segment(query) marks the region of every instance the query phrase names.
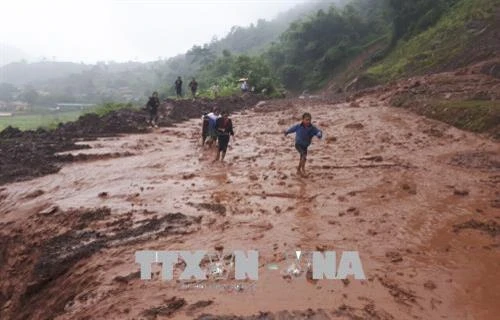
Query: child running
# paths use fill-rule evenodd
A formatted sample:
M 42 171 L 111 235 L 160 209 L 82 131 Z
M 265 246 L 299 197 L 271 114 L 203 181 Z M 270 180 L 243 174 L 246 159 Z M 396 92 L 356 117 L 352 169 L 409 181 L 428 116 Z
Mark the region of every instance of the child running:
M 304 113 L 302 117 L 302 122 L 291 127 L 287 130 L 284 131 L 285 136 L 291 133 L 296 133 L 295 143 L 295 147 L 300 155 L 300 159 L 299 164 L 297 170 L 297 174 L 301 176 L 305 176 L 305 166 L 307 155 L 307 149 L 311 143 L 312 137 L 317 136 L 320 140 L 322 137 L 322 131 L 318 129 L 318 128 L 311 124 L 312 117 L 310 113 Z

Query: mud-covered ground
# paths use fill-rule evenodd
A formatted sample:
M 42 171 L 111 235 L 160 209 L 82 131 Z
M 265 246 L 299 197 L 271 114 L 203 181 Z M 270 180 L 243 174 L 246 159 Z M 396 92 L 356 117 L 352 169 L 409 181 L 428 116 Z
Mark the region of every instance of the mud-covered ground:
M 500 141 L 500 58 L 497 57 L 451 71 L 415 77 L 391 83 L 384 86 L 374 87 L 352 93 L 351 99 L 370 94 L 376 97 L 378 101 L 385 102 L 392 106 L 406 108 L 418 114 L 447 123 L 466 130 L 485 134 Z
M 42 129 L 26 131 L 21 131 L 16 128 L 9 127 L 0 132 L 0 185 L 10 182 L 25 180 L 59 171 L 62 165 L 67 162 L 86 160 L 119 157 L 130 153 L 117 153 L 75 157 L 69 156 L 61 156 L 57 153 L 73 150 L 89 148 L 85 141 L 93 140 L 97 137 L 112 136 L 129 133 L 145 133 L 149 132 L 147 120 L 149 114 L 143 110 L 118 110 L 101 117 L 95 114 L 86 114 L 80 117 L 77 121 L 61 124 L 54 130 L 49 131 Z M 231 112 L 251 107 L 264 98 L 262 96 L 248 94 L 243 96 L 224 97 L 217 100 L 199 99 L 194 102 L 190 100 L 165 100 L 159 109 L 159 126 L 166 127 L 184 120 L 201 117 L 202 113 L 210 111 L 214 106 Z
M 231 142 L 225 165 L 212 163 L 215 151 L 200 147 L 200 119 L 192 120 L 156 129 L 148 133 L 106 137 L 84 142 L 90 148 L 60 153 L 60 157 L 77 157 L 81 161 L 66 163 L 58 172 L 27 181 L 4 184 L 0 189 L 0 319 L 440 319 L 499 319 L 500 251 L 500 143 L 413 114 L 407 110 L 387 107 L 381 100 L 367 96 L 352 103 L 337 104 L 311 99 L 266 101 L 255 108 L 232 114 L 237 139 Z M 162 281 L 159 265 L 153 265 L 153 280 L 141 280 L 134 255 L 137 250 L 202 250 L 227 254 L 237 249 L 260 251 L 259 281 Z M 296 250 L 358 251 L 367 280 L 313 280 L 304 273 L 297 276 L 286 274 L 288 263 L 283 254 L 293 255 Z M 323 140 L 315 139 L 309 150 L 308 178 L 295 176 L 298 157 L 293 145 L 293 137 L 283 137 L 282 130 L 295 123 L 306 110 L 313 114 L 313 122 L 326 132 Z M 277 264 L 278 271 L 267 266 Z

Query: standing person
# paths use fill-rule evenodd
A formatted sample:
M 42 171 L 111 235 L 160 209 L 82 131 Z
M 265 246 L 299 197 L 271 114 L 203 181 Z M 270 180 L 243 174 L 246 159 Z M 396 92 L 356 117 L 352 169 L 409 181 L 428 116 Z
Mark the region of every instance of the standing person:
M 311 124 L 312 117 L 310 113 L 304 113 L 302 117 L 302 122 L 291 127 L 287 130 L 284 131 L 285 136 L 291 133 L 296 133 L 295 142 L 295 147 L 300 155 L 300 159 L 299 164 L 297 170 L 297 174 L 302 176 L 306 176 L 305 170 L 305 166 L 307 155 L 307 149 L 311 143 L 312 137 L 317 136 L 320 140 L 322 137 L 322 131 L 318 129 L 318 128 Z
M 209 126 L 210 122 L 208 117 L 208 113 L 204 113 L 202 117 L 202 146 L 206 145 L 205 144 L 205 142 L 209 134 Z
M 182 96 L 182 80 L 180 76 L 178 76 L 177 80 L 175 82 L 175 86 L 177 98 L 181 98 Z
M 248 90 L 248 84 L 246 80 L 241 84 L 241 88 L 240 86 L 242 92 L 247 92 Z
M 218 135 L 217 137 L 216 126 L 216 122 L 217 120 L 220 116 L 219 110 L 216 108 L 214 108 L 213 111 L 208 114 L 207 113 L 208 123 L 209 121 L 208 128 L 208 139 L 207 143 L 210 147 L 217 141 Z
M 216 122 L 216 131 L 218 135 L 219 144 L 217 156 L 214 162 L 219 160 L 224 161 L 224 157 L 225 157 L 229 141 L 232 135 L 234 140 L 234 134 L 232 121 L 229 117 L 229 115 L 227 111 L 222 112 L 222 117 L 218 118 Z
M 215 99 L 218 98 L 219 93 L 220 89 L 219 85 L 216 82 L 211 88 L 213 96 Z
M 189 86 L 191 90 L 193 101 L 195 100 L 196 96 L 196 95 L 198 84 L 195 79 L 196 78 L 192 78 L 191 83 L 190 81 Z
M 158 93 L 155 91 L 149 99 L 146 106 L 149 111 L 150 116 L 149 120 L 149 124 L 153 127 L 157 128 L 158 114 L 158 110 L 160 103 L 158 96 Z

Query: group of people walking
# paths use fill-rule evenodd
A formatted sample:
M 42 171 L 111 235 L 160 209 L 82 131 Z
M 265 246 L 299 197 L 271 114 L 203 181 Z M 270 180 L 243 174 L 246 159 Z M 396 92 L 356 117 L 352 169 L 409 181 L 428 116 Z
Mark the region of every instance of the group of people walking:
M 231 136 L 234 141 L 234 133 L 232 120 L 229 117 L 229 113 L 225 111 L 220 112 L 219 108 L 214 108 L 211 112 L 202 114 L 202 128 L 201 132 L 202 140 L 202 146 L 206 145 L 210 147 L 215 145 L 217 148 L 217 154 L 214 161 L 224 161 Z M 295 147 L 300 156 L 299 164 L 297 168 L 297 174 L 301 176 L 305 176 L 305 166 L 307 158 L 307 151 L 313 137 L 315 136 L 321 139 L 323 135 L 321 130 L 312 124 L 312 117 L 310 113 L 304 113 L 301 122 L 283 131 L 285 136 L 292 133 L 296 133 L 295 142 Z M 147 106 L 150 112 L 149 123 L 154 127 L 158 127 L 158 110 L 160 103 L 157 91 L 148 100 Z M 177 89 L 177 81 L 181 81 L 179 87 L 182 88 L 182 81 L 179 77 L 175 84 Z M 194 97 L 197 84 L 193 88 L 190 83 Z M 182 94 L 178 90 L 178 95 Z
M 218 108 L 214 108 L 213 112 L 205 113 L 202 117 L 202 146 L 207 145 L 210 147 L 215 144 L 218 150 L 217 155 L 214 161 L 224 161 L 230 137 L 234 137 L 233 123 L 227 111 L 219 112 Z M 307 159 L 308 148 L 312 142 L 312 138 L 316 136 L 317 138 L 322 139 L 323 135 L 322 131 L 312 124 L 312 117 L 310 113 L 303 113 L 301 122 L 292 126 L 283 132 L 285 136 L 295 132 L 295 148 L 300 155 L 299 162 L 297 169 L 297 175 L 306 177 L 305 166 Z
M 229 117 L 229 113 L 226 111 L 220 112 L 218 108 L 214 108 L 212 112 L 204 114 L 202 118 L 202 146 L 207 145 L 210 147 L 216 145 L 218 151 L 214 161 L 224 161 L 231 135 L 234 141 L 234 133 L 232 121 Z

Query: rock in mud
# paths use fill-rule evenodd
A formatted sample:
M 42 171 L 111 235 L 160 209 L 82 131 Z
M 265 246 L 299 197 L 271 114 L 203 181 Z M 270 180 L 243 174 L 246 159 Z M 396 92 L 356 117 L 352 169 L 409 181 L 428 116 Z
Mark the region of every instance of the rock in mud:
M 140 277 L 140 271 L 138 271 L 136 272 L 130 273 L 129 275 L 125 276 L 116 276 L 113 280 L 120 283 L 128 284 L 128 282 L 134 279 L 139 279 Z
M 184 174 L 182 177 L 182 179 L 187 180 L 192 179 L 196 177 L 196 174 L 192 173 L 188 174 Z
M 433 281 L 429 280 L 424 283 L 424 286 L 426 289 L 433 290 L 437 288 L 436 284 Z
M 468 221 L 463 223 L 454 225 L 452 230 L 456 233 L 457 233 L 462 230 L 467 229 L 471 229 L 478 230 L 485 233 L 490 235 L 491 237 L 495 237 L 499 235 L 500 235 L 500 226 L 496 221 L 492 220 L 490 220 L 486 222 L 477 221 L 477 220 L 472 219 Z
M 333 137 L 328 137 L 326 138 L 326 142 L 329 144 L 336 142 L 337 142 L 337 138 L 332 136 Z
M 394 297 L 395 301 L 402 304 L 407 305 L 410 303 L 416 303 L 416 296 L 414 291 L 401 288 L 394 280 L 387 278 L 378 277 L 381 284 L 389 290 L 389 294 Z
M 364 125 L 358 122 L 354 122 L 356 123 L 353 123 L 345 125 L 345 128 L 350 129 L 360 130 L 364 128 Z
M 205 203 L 193 204 L 195 203 L 186 203 L 189 205 L 201 210 L 202 209 L 206 210 L 219 214 L 219 215 L 224 216 L 226 215 L 226 208 L 225 206 L 221 204 Z
M 30 193 L 25 196 L 25 199 L 33 199 L 38 197 L 44 194 L 45 192 L 43 190 L 37 189 L 39 190 L 36 190 Z
M 295 319 L 322 320 L 326 320 L 335 319 L 326 311 L 321 309 L 317 310 L 309 309 L 305 311 L 282 311 L 273 313 L 271 312 L 262 312 L 262 311 L 257 314 L 248 316 L 224 315 L 219 315 L 203 314 L 196 318 L 196 320 L 290 320 Z
M 386 252 L 386 257 L 389 258 L 392 263 L 396 263 L 404 261 L 403 260 L 403 258 L 399 252 L 393 251 L 389 251 L 391 252 Z
M 186 301 L 182 298 L 174 297 L 170 299 L 165 301 L 165 305 L 151 308 L 146 310 L 141 313 L 142 316 L 146 317 L 146 319 L 157 319 L 158 316 L 165 317 L 170 317 L 176 313 L 180 309 L 186 305 Z
M 500 171 L 500 154 L 491 152 L 464 152 L 462 153 L 458 153 L 452 157 L 449 163 L 452 165 L 458 166 L 466 168 L 477 169 L 481 169 L 495 171 Z
M 100 192 L 98 195 L 99 198 L 107 198 L 109 196 L 108 192 Z
M 205 308 L 213 304 L 213 301 L 211 300 L 200 300 L 193 304 L 189 305 L 188 310 L 188 312 L 193 312 L 203 308 Z
M 469 195 L 469 191 L 467 190 L 454 190 L 454 195 L 461 196 L 465 196 Z
M 381 156 L 372 156 L 368 157 L 365 157 L 361 159 L 364 160 L 377 162 L 381 162 L 383 161 L 383 157 Z

